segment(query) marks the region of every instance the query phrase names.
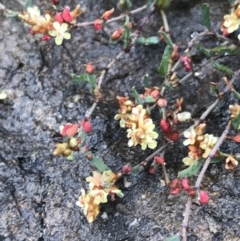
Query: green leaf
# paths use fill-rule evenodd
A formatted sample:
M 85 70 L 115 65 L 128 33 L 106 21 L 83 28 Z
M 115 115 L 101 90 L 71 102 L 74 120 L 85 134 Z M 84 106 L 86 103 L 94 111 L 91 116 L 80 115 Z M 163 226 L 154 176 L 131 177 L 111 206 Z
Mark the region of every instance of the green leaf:
M 223 161 L 226 157 L 222 156 L 220 156 L 212 158 L 210 163 L 213 164 L 215 164 Z
M 0 100 L 6 99 L 7 97 L 7 95 L 5 91 L 3 90 L 1 91 L 0 92 Z
M 194 175 L 198 174 L 199 170 L 200 170 L 203 163 L 203 161 L 201 160 L 197 160 L 193 161 L 191 165 L 187 168 L 179 172 L 178 171 L 178 176 L 179 178 L 190 177 Z
M 141 165 L 137 165 L 133 167 L 131 173 L 132 174 L 136 175 L 140 173 L 140 172 L 144 170 L 144 167 Z
M 159 31 L 159 33 L 163 36 L 164 40 L 165 41 L 167 45 L 173 49 L 174 48 L 174 44 L 173 43 L 167 34 L 168 33 L 166 33 L 163 31 Z
M 240 49 L 239 47 L 235 45 L 225 46 L 219 46 L 209 49 L 205 48 L 201 45 L 200 44 L 196 44 L 195 46 L 199 52 L 203 53 L 206 57 L 210 58 L 210 57 L 218 55 L 218 56 L 235 55 L 239 54 L 240 53 Z
M 143 100 L 141 99 L 139 94 L 136 90 L 135 87 L 132 87 L 132 92 L 134 96 L 135 99 L 139 105 L 142 105 L 143 104 Z
M 171 1 L 172 0 L 157 0 L 157 6 L 162 10 L 169 6 Z
M 231 91 L 233 92 L 235 97 L 239 99 L 240 99 L 240 93 L 238 92 L 234 89 Z
M 73 150 L 70 155 L 65 158 L 69 161 L 73 161 L 75 156 Z
M 235 0 L 228 0 L 228 2 L 232 5 L 237 1 Z
M 143 101 L 145 102 L 143 103 L 154 103 L 157 101 L 151 96 L 148 96 L 144 97 Z
M 149 74 L 146 74 L 142 77 L 141 82 L 142 83 L 144 87 L 148 87 L 152 86 L 152 85 L 149 79 Z
M 23 7 L 24 5 L 24 9 L 26 9 L 32 6 L 32 0 L 25 0 Z
M 78 75 L 72 75 L 72 79 L 73 77 L 72 81 L 75 83 L 78 83 L 85 82 L 89 83 L 90 89 L 90 90 L 92 93 L 97 86 L 96 80 L 96 76 L 95 75 L 84 73 L 86 74 Z
M 80 137 L 81 141 L 81 145 L 83 145 L 85 142 L 87 137 L 87 133 L 86 132 L 82 130 L 79 137 Z
M 157 36 L 154 36 L 146 38 L 144 37 L 139 37 L 136 42 L 138 44 L 142 44 L 149 45 L 153 44 L 151 45 L 158 44 L 159 42 L 159 37 Z
M 162 76 L 164 77 L 167 73 L 168 71 L 169 62 L 171 57 L 172 51 L 173 53 L 173 48 L 172 48 L 168 46 L 167 45 L 164 51 L 164 55 L 163 53 L 162 59 L 158 68 L 158 73 Z
M 210 83 L 210 94 L 217 97 L 219 95 L 218 86 L 216 84 Z
M 166 239 L 165 241 L 180 241 L 180 236 L 181 235 L 177 234 L 171 237 Z
M 232 120 L 232 123 L 235 130 L 240 130 L 240 113 L 237 117 Z
M 219 70 L 223 72 L 228 76 L 231 77 L 233 75 L 233 71 L 228 67 L 224 65 L 218 63 L 214 61 L 211 62 L 211 63 L 213 67 L 214 68 Z
M 122 35 L 123 43 L 124 50 L 125 48 L 126 50 L 129 46 L 131 42 L 130 34 L 131 30 L 129 24 L 129 16 L 126 15 L 126 19 L 124 25 L 125 30 L 124 31 Z
M 125 0 L 127 10 L 128 9 L 132 7 L 132 5 L 131 0 Z
M 20 12 L 9 10 L 5 11 L 4 10 L 4 15 L 8 18 L 13 18 L 18 16 L 21 12 Z
M 111 170 L 110 169 L 100 158 L 98 158 L 95 156 L 90 152 L 89 152 L 85 154 L 89 154 L 92 155 L 92 159 L 90 161 L 98 170 L 98 171 L 102 173 L 103 172 L 107 170 Z
M 210 14 L 210 8 L 208 3 L 204 3 L 202 6 L 202 24 L 208 28 L 210 31 L 211 27 Z

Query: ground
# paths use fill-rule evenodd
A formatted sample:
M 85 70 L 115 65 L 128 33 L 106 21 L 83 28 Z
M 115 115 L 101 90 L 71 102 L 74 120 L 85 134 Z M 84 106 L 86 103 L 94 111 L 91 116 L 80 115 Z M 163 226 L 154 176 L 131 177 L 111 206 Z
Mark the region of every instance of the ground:
M 162 174 L 160 170 L 154 175 L 144 172 L 137 176 L 127 177 L 124 181 L 130 182 L 130 187 L 126 188 L 123 183 L 119 183 L 125 197 L 102 206 L 100 215 L 92 225 L 88 223 L 81 210 L 76 204 L 81 188 L 87 188 L 85 178 L 91 174 L 93 168 L 83 156 L 78 155 L 75 160 L 70 162 L 63 158 L 52 156 L 55 144 L 59 139 L 59 125 L 69 122 L 76 122 L 81 120 L 93 101 L 91 95 L 85 85 L 76 85 L 71 82 L 71 75 L 83 73 L 85 64 L 93 61 L 97 72 L 102 71 L 121 49 L 121 44 L 113 45 L 109 44 L 109 35 L 121 22 L 114 23 L 107 27 L 105 31 L 96 32 L 92 27 L 78 29 L 72 32 L 72 38 L 61 46 L 56 46 L 53 41 L 44 43 L 28 34 L 28 27 L 16 19 L 8 19 L 0 12 L 0 88 L 6 90 L 8 96 L 6 100 L 0 101 L 0 222 L 0 240 L 9 241 L 101 241 L 148 241 L 163 240 L 178 232 L 182 222 L 187 196 L 183 194 L 176 197 L 170 194 L 169 187 L 161 185 Z M 128 149 L 125 130 L 120 129 L 118 124 L 113 118 L 117 111 L 116 95 L 129 95 L 132 85 L 142 91 L 141 79 L 144 74 L 149 73 L 151 84 L 160 86 L 163 80 L 156 71 L 164 48 L 164 42 L 156 46 L 136 46 L 112 67 L 103 82 L 103 100 L 92 115 L 93 130 L 88 141 L 91 150 L 100 157 L 115 171 L 120 171 L 123 164 L 129 162 L 136 164 L 145 159 L 152 151 L 141 151 L 139 147 Z M 240 241 L 240 176 L 239 167 L 233 171 L 227 171 L 222 164 L 210 166 L 201 187 L 210 193 L 210 204 L 202 207 L 197 201 L 193 203 L 188 232 L 188 241 Z M 215 98 L 209 95 L 209 81 L 221 82 L 222 75 L 208 65 L 199 71 L 200 75 L 198 79 L 188 79 L 180 89 L 167 92 L 166 97 L 171 104 L 178 97 L 185 97 L 185 109 L 194 113 L 196 119 Z M 166 11 L 173 40 L 180 45 L 181 50 L 185 49 L 192 33 L 206 30 L 201 24 L 201 9 L 202 1 L 173 1 L 172 6 Z M 228 120 L 228 105 L 234 102 L 233 96 L 229 93 L 208 118 L 209 129 L 213 134 L 221 135 Z M 181 159 L 188 153 L 181 140 L 175 144 L 168 147 L 166 153 L 167 170 L 172 180 L 177 174 L 183 167 Z M 81 0 L 80 5 L 85 8 L 85 13 L 78 21 L 91 21 L 100 17 L 105 10 L 116 6 L 116 1 Z M 218 32 L 223 16 L 228 10 L 228 1 L 209 1 L 211 8 L 213 29 Z M 162 23 L 160 13 L 155 13 L 142 33 L 146 36 L 155 35 Z M 239 67 L 239 57 L 228 57 L 221 60 L 235 71 Z M 240 151 L 239 145 L 228 141 L 223 144 L 223 151 L 236 153 Z M 21 10 L 18 1 L 2 0 L 3 4 L 12 9 Z M 50 1 L 32 1 L 43 10 L 50 6 Z M 146 12 L 133 17 L 133 26 L 137 25 Z M 76 6 L 80 1 L 62 1 L 63 5 Z M 146 1 L 133 1 L 134 8 L 142 6 Z M 240 89 L 239 77 L 235 88 Z M 184 125 L 190 126 L 191 122 Z

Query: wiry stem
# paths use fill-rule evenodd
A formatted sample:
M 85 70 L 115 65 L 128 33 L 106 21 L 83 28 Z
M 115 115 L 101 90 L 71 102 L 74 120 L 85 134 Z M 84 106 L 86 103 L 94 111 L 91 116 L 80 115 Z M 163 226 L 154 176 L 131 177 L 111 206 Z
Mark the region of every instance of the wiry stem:
M 195 184 L 195 189 L 198 190 L 199 190 L 200 186 L 201 183 L 205 173 L 212 159 L 215 155 L 215 153 L 216 153 L 223 142 L 225 140 L 230 128 L 231 123 L 230 120 L 227 126 L 221 136 L 218 140 L 205 162 L 203 167 L 199 175 Z M 186 206 L 186 208 L 184 214 L 184 219 L 182 223 L 182 241 L 187 241 L 187 229 L 190 213 L 190 211 L 192 203 L 192 197 L 190 196 L 189 195 L 188 200 Z

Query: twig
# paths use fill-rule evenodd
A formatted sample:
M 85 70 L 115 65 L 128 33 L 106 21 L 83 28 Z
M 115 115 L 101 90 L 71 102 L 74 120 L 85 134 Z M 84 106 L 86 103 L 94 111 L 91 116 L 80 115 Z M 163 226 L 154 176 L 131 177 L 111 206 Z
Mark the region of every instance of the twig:
M 216 144 L 210 153 L 204 164 L 204 165 L 199 175 L 195 184 L 195 189 L 198 190 L 199 190 L 200 186 L 201 183 L 205 173 L 211 161 L 211 160 L 215 155 L 215 154 L 223 142 L 225 140 L 230 128 L 231 123 L 230 120 L 227 126 L 221 136 L 218 140 Z M 192 203 L 192 197 L 190 196 L 189 195 L 188 200 L 186 206 L 186 208 L 184 214 L 184 219 L 182 223 L 182 241 L 187 241 L 187 228 L 189 219 L 190 211 Z
M 129 12 L 128 11 L 128 15 L 133 15 L 142 11 L 147 8 L 147 5 L 143 5 L 142 7 L 136 9 Z M 127 15 L 123 14 L 117 17 L 113 18 L 112 18 L 108 20 L 105 22 L 106 24 L 109 23 L 120 20 L 125 18 L 125 16 Z M 94 25 L 94 21 L 90 22 L 78 23 L 74 26 L 77 27 L 85 27 L 90 25 Z

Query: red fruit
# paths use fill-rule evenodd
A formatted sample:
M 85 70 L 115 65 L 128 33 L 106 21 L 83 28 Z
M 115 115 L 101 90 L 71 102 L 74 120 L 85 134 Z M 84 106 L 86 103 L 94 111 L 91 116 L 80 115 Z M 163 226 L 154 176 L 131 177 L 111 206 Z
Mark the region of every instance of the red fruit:
M 161 165 L 165 164 L 163 163 L 165 162 L 163 157 L 159 156 L 155 156 L 154 158 L 155 162 Z
M 184 190 L 188 192 L 190 189 L 189 182 L 188 184 L 188 179 L 187 178 L 183 178 L 182 181 L 182 186 Z
M 35 35 L 35 32 L 31 29 L 30 28 L 29 32 L 31 35 Z
M 184 65 L 185 69 L 187 72 L 191 70 L 191 59 L 189 57 L 185 56 L 184 55 L 181 59 L 182 64 Z
M 186 64 L 185 67 L 186 72 L 189 72 L 191 69 L 191 65 L 190 64 Z
M 70 12 L 70 11 L 69 7 L 65 7 L 62 12 L 62 17 L 65 22 L 69 22 L 73 21 L 73 18 Z
M 179 137 L 179 133 L 176 131 L 172 131 L 171 133 L 170 131 L 169 138 L 169 139 L 173 141 L 174 142 L 178 141 Z
M 126 174 L 132 173 L 131 172 L 132 168 L 131 165 L 127 164 L 122 167 L 122 172 Z
M 178 179 L 174 179 L 171 183 L 170 186 L 173 190 L 174 189 L 178 187 L 180 187 L 180 183 Z
M 196 190 L 192 189 L 191 188 L 188 192 L 188 193 L 192 198 L 195 197 L 196 193 Z
M 87 64 L 86 67 L 86 72 L 90 74 L 92 74 L 94 71 L 95 67 L 91 64 Z
M 160 98 L 157 102 L 158 106 L 161 108 L 163 108 L 167 106 L 167 100 L 163 98 Z
M 46 33 L 43 37 L 42 35 L 42 41 L 48 41 L 52 38 L 48 35 Z
M 94 26 L 95 30 L 101 30 L 103 27 L 103 23 L 102 25 L 103 21 L 100 19 L 96 19 L 94 22 Z
M 207 205 L 209 201 L 209 196 L 207 192 L 200 192 L 200 198 L 199 196 L 200 200 L 200 203 L 203 205 Z
M 60 23 L 63 23 L 64 21 L 62 16 L 62 12 L 57 12 L 55 16 L 55 20 Z
M 170 132 L 171 130 L 171 126 L 168 120 L 167 119 L 163 119 L 160 121 L 160 125 L 161 127 L 163 132 Z
M 79 126 L 78 124 L 71 124 L 71 127 L 70 125 L 66 132 L 66 134 L 68 137 L 72 137 L 77 133 Z
M 90 121 L 87 121 L 83 122 L 83 128 L 86 133 L 89 133 L 92 129 L 92 125 Z

